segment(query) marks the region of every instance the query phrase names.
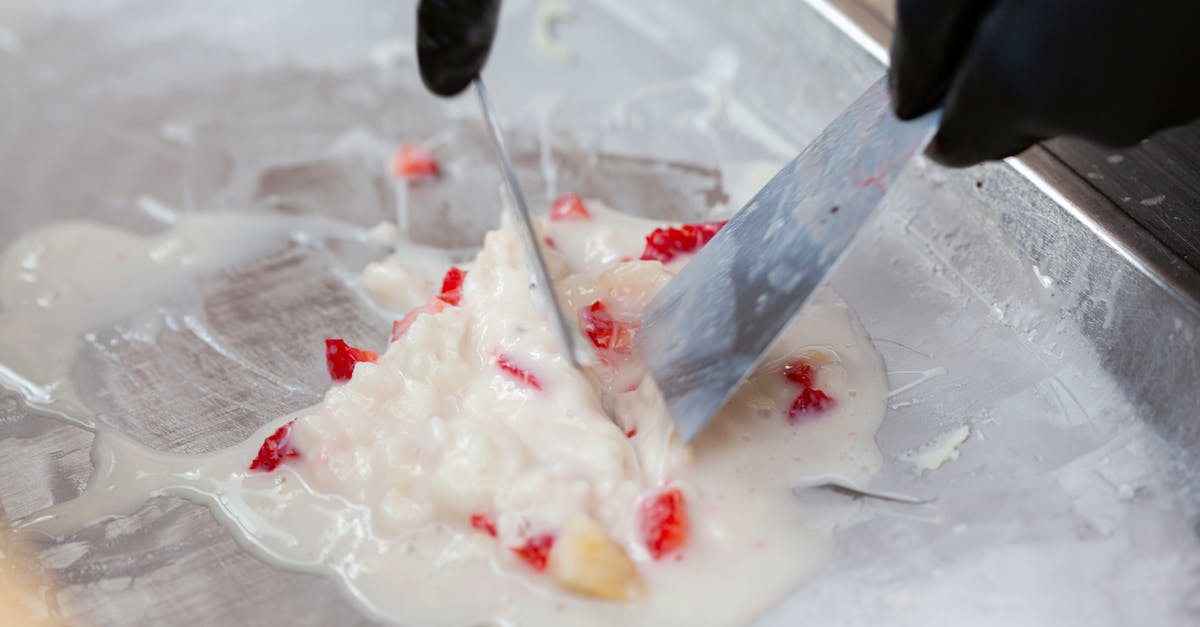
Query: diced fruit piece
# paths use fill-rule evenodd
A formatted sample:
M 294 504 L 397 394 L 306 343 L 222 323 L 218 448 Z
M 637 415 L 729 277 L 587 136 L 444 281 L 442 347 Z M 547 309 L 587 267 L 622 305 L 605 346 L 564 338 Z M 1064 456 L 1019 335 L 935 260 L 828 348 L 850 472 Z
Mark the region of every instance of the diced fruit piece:
M 466 276 L 467 272 L 455 267 L 451 267 L 447 272 L 444 277 L 439 298 L 447 304 L 456 306 L 460 304 L 462 296 L 462 286 Z
M 653 558 L 658 559 L 680 548 L 687 539 L 689 524 L 683 495 L 680 489 L 674 488 L 664 491 L 642 502 L 639 511 L 640 525 L 645 545 Z
M 639 317 L 634 313 L 644 309 L 673 276 L 662 264 L 641 261 L 634 263 L 621 263 L 613 265 L 596 275 L 578 274 L 567 275 L 561 282 L 561 287 L 577 314 L 597 300 L 601 301 L 617 320 L 639 321 Z M 627 317 L 617 311 L 618 302 L 621 312 L 631 312 Z
M 400 320 L 394 321 L 391 334 L 391 341 L 395 342 L 403 337 L 421 314 L 435 314 L 444 310 L 447 305 L 446 302 L 439 297 L 432 297 L 427 303 L 413 309 Z
M 547 562 L 556 539 L 553 534 L 546 533 L 529 537 L 523 545 L 509 548 L 513 553 L 536 571 L 544 571 L 547 567 Z
M 589 306 L 580 311 L 580 326 L 596 348 L 603 350 L 610 350 L 622 354 L 628 354 L 632 352 L 633 340 L 640 325 L 615 319 L 601 301 L 595 301 Z
M 589 306 L 580 311 L 580 321 L 584 331 L 595 347 L 601 349 L 608 349 L 612 346 L 615 322 L 601 301 L 595 301 Z
M 827 395 L 821 390 L 809 387 L 804 389 L 795 399 L 789 411 L 789 421 L 793 423 L 798 422 L 803 415 L 823 412 L 833 407 L 835 403 L 834 400 Z
M 327 369 L 333 381 L 347 381 L 352 377 L 356 363 L 364 361 L 373 362 L 378 361 L 379 355 L 373 351 L 358 348 L 350 346 L 343 339 L 326 339 Z
M 793 361 L 784 366 L 783 373 L 788 380 L 805 388 L 809 388 L 813 386 L 814 372 L 813 366 L 804 361 Z
M 549 572 L 556 582 L 565 588 L 587 595 L 604 599 L 620 601 L 640 597 L 644 592 L 644 587 L 633 562 L 621 546 L 610 537 L 599 523 L 587 516 L 578 516 L 570 521 L 555 540 L 553 550 L 549 556 Z
M 532 387 L 537 390 L 543 390 L 540 382 L 535 376 L 528 371 L 516 365 L 508 355 L 502 354 L 496 358 L 496 364 L 500 369 L 514 378 Z
M 638 431 L 637 427 L 635 426 L 626 431 L 625 434 L 626 437 L 631 439 L 637 435 Z
M 679 255 L 694 253 L 711 240 L 728 221 L 692 224 L 686 224 L 679 227 L 669 227 L 656 229 L 646 237 L 646 245 L 641 256 L 641 260 L 656 260 L 666 263 L 671 261 Z
M 494 521 L 490 515 L 483 513 L 475 513 L 470 516 L 470 524 L 473 528 L 484 532 L 493 537 L 497 537 L 497 530 Z
M 398 177 L 412 180 L 417 179 L 425 179 L 437 176 L 439 172 L 439 164 L 433 156 L 415 143 L 405 142 L 396 152 L 393 156 L 391 164 L 393 174 Z
M 268 472 L 272 471 L 287 459 L 300 457 L 300 453 L 290 445 L 289 440 L 293 420 L 280 427 L 272 434 L 265 439 L 256 456 L 249 466 L 249 471 L 257 471 Z
M 592 217 L 579 195 L 572 193 L 563 195 L 556 199 L 553 203 L 550 210 L 550 219 L 553 221 L 566 221 L 585 220 Z
M 827 360 L 828 356 L 823 353 L 811 352 L 806 358 L 790 362 L 785 365 L 783 372 L 787 379 L 803 388 L 794 400 L 792 405 L 789 409 L 789 422 L 794 423 L 798 422 L 803 415 L 823 412 L 834 406 L 834 400 L 821 390 L 815 387 L 815 380 L 816 372 L 811 362 L 819 363 Z

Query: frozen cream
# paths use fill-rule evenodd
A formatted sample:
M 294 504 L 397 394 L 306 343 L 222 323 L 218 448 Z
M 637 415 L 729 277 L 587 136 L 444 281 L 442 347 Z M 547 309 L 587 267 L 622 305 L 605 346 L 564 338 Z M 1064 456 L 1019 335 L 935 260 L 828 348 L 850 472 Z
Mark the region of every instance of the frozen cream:
M 565 311 L 572 312 L 598 359 L 586 374 L 569 367 L 531 296 L 519 238 L 510 226 L 489 233 L 475 260 L 446 272 L 439 289 L 425 266 L 408 271 L 402 258 L 369 267 L 363 284 L 385 306 L 406 303 L 423 290 L 425 301 L 398 316 L 387 351 L 377 355 L 332 339 L 327 345 L 333 386 L 319 405 L 270 422 L 245 443 L 194 457 L 156 452 L 110 430 L 98 429 L 93 450 L 96 471 L 83 495 L 22 520 L 25 529 L 61 537 L 102 518 L 133 513 L 152 495 L 173 495 L 208 504 L 255 554 L 284 567 L 336 577 L 348 595 L 376 618 L 402 624 L 462 626 L 488 622 L 519 625 L 732 625 L 748 622 L 817 570 L 830 553 L 833 527 L 854 507 L 796 491 L 809 477 L 830 477 L 859 486 L 881 465 L 873 436 L 883 415 L 887 390 L 882 361 L 848 307 L 826 290 L 795 320 L 752 378 L 690 448 L 680 442 L 634 347 L 640 311 L 679 268 L 720 228 L 720 223 L 672 226 L 626 216 L 574 197 L 563 197 L 540 228 Z

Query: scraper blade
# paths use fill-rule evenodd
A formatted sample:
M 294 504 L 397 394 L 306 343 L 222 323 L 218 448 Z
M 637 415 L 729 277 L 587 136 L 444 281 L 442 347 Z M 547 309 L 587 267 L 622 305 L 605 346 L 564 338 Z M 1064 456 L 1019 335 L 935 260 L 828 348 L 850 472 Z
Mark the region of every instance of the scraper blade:
M 506 145 L 486 88 L 481 78 L 476 77 L 473 82 L 487 128 L 492 139 L 497 161 L 513 203 L 514 221 L 522 239 L 531 276 L 531 286 L 540 296 L 538 304 L 544 307 L 550 325 L 557 337 L 567 362 L 576 369 L 581 367 L 580 353 L 575 334 L 561 309 L 553 282 L 537 238 L 537 234 Z
M 902 122 L 891 112 L 886 77 L 875 82 L 794 159 L 769 181 L 660 293 L 647 308 L 637 342 L 684 441 L 692 440 L 745 380 L 786 325 L 822 285 L 864 223 L 872 216 L 894 178 L 931 139 L 940 114 L 936 112 L 914 121 Z

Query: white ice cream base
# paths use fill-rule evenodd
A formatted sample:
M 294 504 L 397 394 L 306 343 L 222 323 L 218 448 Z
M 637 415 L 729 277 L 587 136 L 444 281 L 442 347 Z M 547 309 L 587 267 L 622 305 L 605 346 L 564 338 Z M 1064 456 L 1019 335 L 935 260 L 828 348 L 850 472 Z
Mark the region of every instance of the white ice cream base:
M 595 365 L 596 378 L 612 392 L 619 426 L 603 412 L 595 384 L 569 366 L 532 298 L 518 234 L 506 226 L 490 234 L 468 270 L 460 305 L 422 316 L 373 363 L 358 363 L 352 381 L 333 387 L 319 405 L 268 423 L 243 444 L 203 456 L 156 453 L 113 431 L 99 428 L 92 453 L 98 467 L 83 496 L 38 514 L 32 528 L 62 536 L 105 517 L 133 513 L 152 495 L 173 495 L 208 504 L 257 555 L 286 568 L 314 571 L 339 579 L 349 596 L 376 618 L 403 624 L 460 626 L 489 621 L 525 625 L 731 625 L 744 623 L 780 600 L 827 561 L 835 525 L 853 511 L 853 505 L 807 498 L 793 489 L 807 477 L 836 477 L 849 485 L 863 485 L 882 463 L 873 436 L 884 414 L 887 389 L 882 360 L 848 307 L 827 289 L 793 322 L 757 372 L 690 448 L 678 441 L 657 391 L 635 358 L 620 361 L 619 368 Z M 618 316 L 635 317 L 686 259 L 667 264 L 636 260 L 656 223 L 612 212 L 592 202 L 590 220 L 545 223 L 546 251 L 566 311 L 574 313 L 600 299 Z M 627 602 L 598 601 L 563 590 L 509 551 L 533 533 L 554 532 L 580 512 L 595 518 L 633 559 L 647 588 L 643 599 Z M 666 486 L 680 487 L 685 496 L 692 531 L 683 550 L 655 561 L 646 549 L 637 522 L 638 502 Z M 837 404 L 826 412 L 791 425 L 786 416 L 797 389 L 782 376 L 782 364 L 814 349 L 829 360 L 817 369 L 816 382 Z M 386 306 L 437 290 L 398 258 L 368 267 L 363 284 Z M 294 418 L 290 441 L 302 454 L 271 473 L 247 469 L 264 438 Z M 495 359 L 502 353 L 539 378 L 540 392 L 498 369 Z M 497 539 L 468 524 L 475 512 L 488 512 L 496 519 Z

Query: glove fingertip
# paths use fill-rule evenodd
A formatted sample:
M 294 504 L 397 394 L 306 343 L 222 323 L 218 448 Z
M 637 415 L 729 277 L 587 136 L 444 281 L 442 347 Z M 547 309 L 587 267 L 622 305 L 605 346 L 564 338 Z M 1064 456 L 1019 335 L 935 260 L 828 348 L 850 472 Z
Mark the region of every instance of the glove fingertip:
M 908 120 L 917 117 L 924 112 L 920 110 L 919 99 L 913 96 L 915 91 L 912 76 L 901 36 L 897 35 L 890 52 L 891 64 L 887 73 L 889 90 L 894 112 L 901 120 Z
M 478 75 L 487 61 L 496 32 L 500 0 L 421 0 L 417 7 L 417 37 L 416 41 L 418 68 L 423 84 L 434 94 L 445 97 L 456 95 L 467 87 Z
M 888 79 L 892 108 L 898 118 L 902 120 L 909 120 L 919 116 L 910 98 L 905 97 L 905 92 L 900 83 L 900 79 L 896 70 L 893 68 L 888 70 Z
M 973 166 L 986 161 L 999 160 L 1021 153 L 1039 141 L 1038 137 L 1024 136 L 1012 134 L 1004 135 L 977 134 L 971 137 L 960 137 L 953 131 L 943 126 L 935 136 L 926 150 L 926 156 L 945 167 L 962 168 Z
M 894 57 L 895 60 L 887 72 L 893 110 L 899 119 L 908 120 L 919 117 L 937 108 L 943 94 L 934 86 L 925 84 L 916 70 L 912 69 L 902 57 Z
M 957 168 L 968 167 L 977 164 L 978 160 L 971 158 L 962 144 L 955 143 L 952 139 L 948 139 L 943 132 L 939 131 L 930 143 L 925 152 L 930 159 L 946 167 Z

